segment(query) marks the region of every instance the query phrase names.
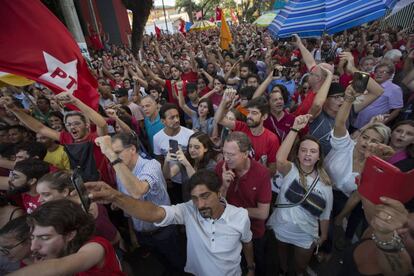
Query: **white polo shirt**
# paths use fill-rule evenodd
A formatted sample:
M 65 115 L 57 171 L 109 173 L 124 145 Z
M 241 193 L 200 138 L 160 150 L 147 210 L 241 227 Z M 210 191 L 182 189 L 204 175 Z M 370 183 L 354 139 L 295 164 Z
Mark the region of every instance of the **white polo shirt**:
M 240 263 L 241 259 L 242 242 L 245 243 L 250 242 L 252 238 L 252 234 L 250 230 L 250 221 L 246 209 L 236 207 L 226 203 L 225 209 L 220 218 L 216 220 L 203 218 L 192 201 L 171 206 L 161 206 L 166 211 L 166 218 L 156 226 L 165 226 L 173 224 L 183 224 L 186 226 L 187 242 L 187 261 L 185 271 L 198 276 L 223 275 L 241 275 Z

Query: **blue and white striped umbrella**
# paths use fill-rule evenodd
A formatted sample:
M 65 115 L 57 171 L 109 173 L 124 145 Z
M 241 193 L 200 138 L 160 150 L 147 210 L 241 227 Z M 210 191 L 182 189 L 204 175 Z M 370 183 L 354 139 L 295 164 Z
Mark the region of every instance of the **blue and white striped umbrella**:
M 268 28 L 273 38 L 278 38 L 288 37 L 295 33 L 302 37 L 321 36 L 324 32 L 331 34 L 339 32 L 377 19 L 385 15 L 386 11 L 394 6 L 398 0 L 291 0 L 279 13 Z

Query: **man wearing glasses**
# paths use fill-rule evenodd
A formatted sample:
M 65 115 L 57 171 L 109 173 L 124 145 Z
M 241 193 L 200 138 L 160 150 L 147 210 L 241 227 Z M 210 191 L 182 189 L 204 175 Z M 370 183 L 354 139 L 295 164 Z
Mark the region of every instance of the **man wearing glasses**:
M 160 163 L 154 159 L 146 159 L 139 154 L 139 150 L 137 137 L 133 135 L 125 133 L 120 133 L 112 137 L 106 136 L 98 137 L 95 142 L 100 148 L 103 154 L 107 157 L 115 171 L 116 175 L 117 188 L 121 192 L 139 201 L 147 201 L 157 205 L 170 205 L 170 199 L 167 193 L 166 184 Z M 170 271 L 183 272 L 184 264 L 184 256 L 180 254 L 175 226 L 160 227 L 156 226 L 152 223 L 136 218 L 132 218 L 134 229 L 140 244 L 149 248 L 166 266 Z
M 7 108 L 14 113 L 17 118 L 27 127 L 35 132 L 59 142 L 64 145 L 69 157 L 72 169 L 78 166 L 82 167 L 81 175 L 85 181 L 99 180 L 100 179 L 105 181 L 111 185 L 115 184 L 109 167 L 108 161 L 94 143 L 94 141 L 98 136 L 107 135 L 107 124 L 104 118 L 91 108 L 76 98 L 69 92 L 62 92 L 56 96 L 56 99 L 63 104 L 71 104 L 77 107 L 80 111 L 72 111 L 65 114 L 64 121 L 66 129 L 59 132 L 46 126 L 22 110 L 13 105 L 8 105 Z M 96 125 L 96 132 L 91 132 L 89 120 Z
M 359 113 L 355 123 L 354 127 L 359 129 L 368 123 L 373 116 L 384 114 L 389 114 L 388 118 L 383 122 L 386 124 L 393 121 L 399 114 L 403 105 L 403 93 L 401 88 L 397 85 L 392 82 L 392 79 L 395 72 L 395 67 L 393 63 L 384 62 L 377 65 L 374 72 L 376 82 L 381 85 L 384 90 L 384 92 L 378 99 L 373 102 L 366 108 Z

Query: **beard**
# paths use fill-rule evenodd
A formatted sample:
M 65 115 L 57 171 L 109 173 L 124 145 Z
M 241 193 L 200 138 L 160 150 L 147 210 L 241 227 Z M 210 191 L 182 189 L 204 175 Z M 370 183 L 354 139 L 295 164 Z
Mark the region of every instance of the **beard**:
M 247 119 L 246 121 L 246 125 L 247 124 L 249 128 L 254 128 L 259 126 L 260 124 L 260 122 L 256 122 L 251 119 Z
M 201 208 L 200 210 L 199 208 L 200 215 L 204 218 L 211 218 L 212 216 L 212 209 L 210 208 Z
M 11 196 L 20 194 L 28 192 L 30 189 L 30 185 L 28 184 L 22 185 L 24 186 L 17 187 L 11 186 L 9 183 L 9 189 L 6 194 Z

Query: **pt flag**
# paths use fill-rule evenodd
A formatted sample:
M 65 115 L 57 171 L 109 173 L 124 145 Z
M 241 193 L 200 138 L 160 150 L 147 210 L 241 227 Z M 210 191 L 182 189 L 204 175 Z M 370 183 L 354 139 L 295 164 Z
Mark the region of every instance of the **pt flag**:
M 228 25 L 225 18 L 223 10 L 221 10 L 221 21 L 220 40 L 220 45 L 221 49 L 226 50 L 230 49 L 229 48 L 229 46 L 232 42 L 232 37 L 229 26 Z
M 93 108 L 97 109 L 99 98 L 97 90 L 97 82 L 90 72 L 77 44 L 65 26 L 38 0 L 14 0 L 12 1 L 1 1 L 0 20 L 1 31 L 0 36 L 0 71 L 28 78 L 43 84 L 56 93 L 67 91 L 71 92 L 82 101 Z

